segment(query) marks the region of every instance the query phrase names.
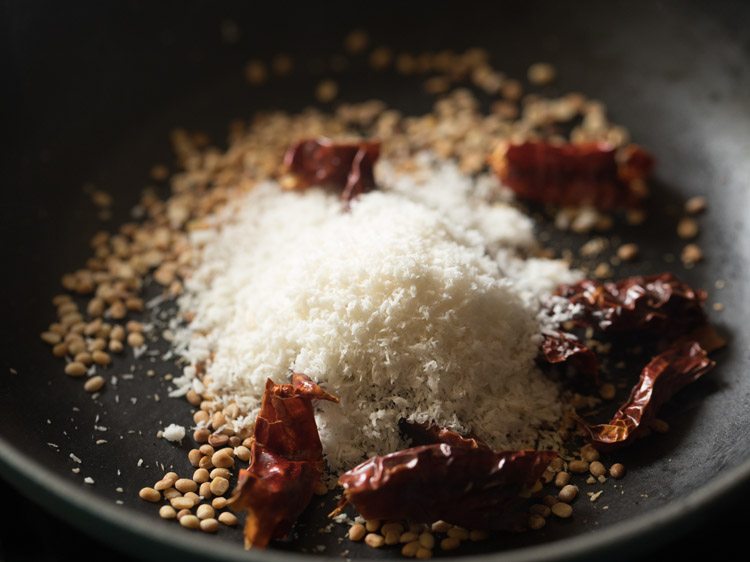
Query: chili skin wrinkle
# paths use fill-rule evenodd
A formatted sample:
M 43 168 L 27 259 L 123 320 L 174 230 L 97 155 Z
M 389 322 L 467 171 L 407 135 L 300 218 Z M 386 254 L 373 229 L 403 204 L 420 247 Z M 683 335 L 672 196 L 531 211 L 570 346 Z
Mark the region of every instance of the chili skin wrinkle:
M 687 333 L 705 324 L 707 320 L 702 306 L 707 296 L 705 291 L 693 289 L 670 272 L 655 275 L 630 277 L 614 282 L 604 282 L 587 279 L 571 285 L 564 285 L 558 288 L 557 294 L 567 299 L 572 307 L 584 311 L 575 318 L 578 325 L 586 327 L 590 326 L 606 334 L 621 334 L 652 335 L 664 339 L 671 339 Z
M 442 520 L 469 528 L 493 530 L 520 530 L 522 526 L 519 507 L 524 501 L 519 495 L 523 489 L 534 484 L 557 454 L 551 451 L 514 451 L 494 452 L 479 440 L 464 437 L 447 429 L 424 427 L 414 429 L 425 440 L 436 439 L 447 441 L 417 446 L 383 456 L 374 457 L 342 475 L 338 482 L 344 489 L 344 495 L 335 514 L 350 502 L 365 519 L 405 520 L 427 523 Z
M 304 374 L 293 373 L 290 384 L 276 384 L 268 380 L 254 428 L 249 466 L 240 472 L 237 486 L 229 502 L 233 509 L 247 511 L 245 527 L 245 548 L 265 548 L 272 539 L 282 538 L 288 534 L 297 518 L 309 503 L 324 471 L 322 447 L 314 416 L 313 399 L 339 402 L 337 398 L 326 392 Z
M 654 167 L 654 158 L 641 147 L 633 144 L 618 148 L 605 142 L 594 142 L 559 144 L 539 140 L 519 143 L 501 143 L 489 157 L 489 163 L 501 181 L 521 198 L 539 203 L 560 206 L 591 206 L 607 211 L 619 208 L 634 208 L 640 206 L 648 193 L 646 182 Z
M 608 423 L 596 425 L 589 425 L 580 419 L 579 421 L 589 440 L 600 451 L 610 451 L 631 444 L 655 418 L 661 406 L 683 387 L 697 380 L 715 366 L 715 362 L 708 358 L 707 351 L 696 341 L 682 341 L 656 356 L 643 368 L 638 383 L 634 386 L 628 399 L 617 411 Z

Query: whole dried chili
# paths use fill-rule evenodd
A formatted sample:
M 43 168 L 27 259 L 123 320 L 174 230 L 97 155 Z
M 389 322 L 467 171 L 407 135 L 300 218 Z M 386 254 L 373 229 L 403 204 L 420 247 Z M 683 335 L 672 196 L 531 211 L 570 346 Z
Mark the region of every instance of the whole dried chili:
M 541 203 L 562 206 L 592 206 L 604 210 L 637 207 L 647 193 L 645 182 L 654 167 L 654 159 L 642 148 L 634 144 L 619 148 L 602 142 L 594 142 L 575 144 L 551 144 L 545 141 L 529 141 L 521 143 L 501 143 L 489 157 L 490 164 L 503 183 L 511 189 L 521 198 Z
M 695 341 L 687 341 L 675 345 L 653 358 L 642 370 L 638 383 L 634 386 L 628 399 L 618 410 L 607 424 L 591 425 L 581 422 L 590 441 L 598 450 L 612 450 L 632 443 L 638 436 L 656 417 L 659 408 L 683 387 L 695 381 L 714 366 L 715 362 L 709 359 L 706 351 Z
M 596 377 L 599 371 L 599 361 L 595 353 L 578 340 L 573 334 L 562 332 L 544 334 L 541 346 L 541 350 L 544 358 L 549 364 L 568 364 L 578 371 L 586 375 Z
M 594 280 L 584 280 L 572 285 L 558 287 L 557 294 L 569 300 L 571 306 L 583 311 L 576 320 L 581 325 L 594 327 L 606 333 L 631 333 L 656 335 L 662 338 L 671 339 L 705 324 L 706 316 L 702 306 L 707 294 L 701 290 L 694 290 L 669 272 L 656 275 L 631 277 L 614 282 L 602 282 Z
M 550 451 L 495 452 L 486 447 L 470 447 L 442 443 L 415 447 L 383 456 L 374 457 L 342 475 L 338 482 L 345 489 L 339 509 L 350 502 L 365 519 L 405 520 L 428 523 L 439 520 L 475 529 L 514 530 L 519 526 L 519 507 L 523 500 L 518 496 L 523 488 L 534 484 L 557 454 Z
M 230 501 L 233 508 L 248 511 L 245 526 L 245 547 L 265 548 L 271 539 L 284 537 L 312 498 L 313 492 L 321 477 L 324 466 L 321 443 L 314 417 L 313 400 L 317 399 L 338 402 L 337 398 L 327 393 L 304 374 L 294 373 L 290 384 L 276 384 L 268 379 L 252 437 L 250 464 L 240 472 L 238 483 Z
M 284 157 L 283 165 L 285 174 L 281 183 L 288 189 L 303 189 L 315 185 L 328 186 L 341 190 L 341 199 L 347 203 L 357 196 L 375 188 L 374 166 L 379 156 L 381 143 L 377 141 L 364 141 L 339 142 L 326 138 L 318 138 L 299 141 L 289 148 Z

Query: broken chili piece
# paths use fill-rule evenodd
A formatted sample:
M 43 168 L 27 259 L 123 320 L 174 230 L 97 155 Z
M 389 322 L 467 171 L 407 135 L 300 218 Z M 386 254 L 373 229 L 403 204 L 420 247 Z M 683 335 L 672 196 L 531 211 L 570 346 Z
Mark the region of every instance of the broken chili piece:
M 708 358 L 706 350 L 698 343 L 689 341 L 676 344 L 652 359 L 642 370 L 638 383 L 634 386 L 628 399 L 618 410 L 608 423 L 596 425 L 581 423 L 592 444 L 599 450 L 609 451 L 632 443 L 638 436 L 656 417 L 659 408 L 683 387 L 697 380 L 714 366 L 715 362 Z
M 399 520 L 428 523 L 440 520 L 470 528 L 492 530 L 514 530 L 518 528 L 520 507 L 524 500 L 518 496 L 523 488 L 534 484 L 557 454 L 550 451 L 495 452 L 486 447 L 470 447 L 442 443 L 415 447 L 382 456 L 374 457 L 342 475 L 339 480 L 345 491 L 339 509 L 348 503 L 352 504 L 365 519 Z
M 572 307 L 580 308 L 582 314 L 578 315 L 577 322 L 581 325 L 594 327 L 606 333 L 631 333 L 655 335 L 668 340 L 707 323 L 703 306 L 706 296 L 705 291 L 693 289 L 668 272 L 656 275 L 631 277 L 614 282 L 602 282 L 594 280 L 584 280 L 572 285 L 558 287 L 557 294 L 569 300 Z
M 245 526 L 245 548 L 265 548 L 271 539 L 284 537 L 291 529 L 295 521 L 311 500 L 316 485 L 320 482 L 324 466 L 321 443 L 314 416 L 313 399 L 338 402 L 337 398 L 326 392 L 304 374 L 293 373 L 291 384 L 276 384 L 268 379 L 252 437 L 250 464 L 240 472 L 238 483 L 230 501 L 233 509 L 245 510 L 247 514 Z
M 339 142 L 326 138 L 318 138 L 299 141 L 290 147 L 285 154 L 283 165 L 285 174 L 281 184 L 288 189 L 303 189 L 315 185 L 328 186 L 341 191 L 341 199 L 347 203 L 360 194 L 373 190 L 376 186 L 374 178 L 374 166 L 379 156 L 381 143 L 377 141 L 361 141 Z
M 592 206 L 602 210 L 637 207 L 647 194 L 645 181 L 652 172 L 655 160 L 642 148 L 634 144 L 619 148 L 603 142 L 592 142 L 576 144 L 554 144 L 544 141 L 528 141 L 521 143 L 501 143 L 489 157 L 490 164 L 502 182 L 522 198 L 540 203 L 561 206 Z
M 456 431 L 430 423 L 418 423 L 401 420 L 398 426 L 404 434 L 411 439 L 413 445 L 428 445 L 441 443 L 453 446 L 470 448 L 474 449 L 479 448 L 489 449 L 489 446 L 473 434 L 463 435 Z
M 544 333 L 541 348 L 544 359 L 551 364 L 568 364 L 578 371 L 589 376 L 596 377 L 599 371 L 599 361 L 595 353 L 573 335 L 565 332 Z

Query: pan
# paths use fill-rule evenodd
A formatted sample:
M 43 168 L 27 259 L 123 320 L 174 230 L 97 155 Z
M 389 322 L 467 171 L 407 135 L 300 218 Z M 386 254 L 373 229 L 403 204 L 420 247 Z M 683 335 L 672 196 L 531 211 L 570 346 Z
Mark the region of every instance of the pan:
M 643 249 L 643 261 L 617 274 L 661 271 L 664 257 L 679 247 L 674 230 L 681 202 L 693 195 L 707 195 L 710 208 L 701 223 L 705 262 L 692 270 L 671 267 L 690 284 L 710 289 L 710 304 L 721 303 L 711 319 L 731 341 L 711 376 L 680 393 L 664 412 L 672 431 L 621 454 L 630 471 L 618 497 L 579 506 L 574 519 L 535 534 L 507 535 L 460 551 L 483 560 L 555 560 L 631 556 L 689 530 L 743 487 L 750 477 L 748 405 L 750 401 L 749 300 L 750 258 L 750 37 L 742 22 L 750 18 L 750 7 L 741 2 L 577 3 L 573 6 L 542 2 L 369 4 L 331 3 L 281 7 L 239 3 L 33 3 L 5 5 L 8 115 L 12 143 L 3 152 L 5 202 L 2 207 L 5 333 L 1 343 L 0 404 L 0 471 L 20 492 L 99 539 L 142 557 L 229 560 L 304 560 L 310 556 L 390 558 L 395 551 L 376 551 L 337 541 L 343 533 L 318 534 L 327 523 L 325 498 L 304 513 L 291 540 L 266 551 L 243 551 L 239 529 L 210 536 L 188 533 L 156 518 L 154 507 L 136 498 L 139 487 L 158 479 L 169 466 L 183 466 L 185 451 L 156 438 L 155 429 L 190 416 L 186 402 L 165 399 L 157 408 L 149 397 L 167 394 L 163 375 L 175 366 L 163 362 L 115 363 L 112 372 L 133 374 L 118 387 L 119 401 L 108 391 L 93 400 L 67 379 L 38 336 L 54 315 L 49 298 L 59 290 L 59 276 L 86 260 L 88 239 L 98 230 L 125 222 L 155 162 L 171 162 L 168 134 L 176 126 L 203 130 L 221 140 L 231 118 L 248 118 L 258 109 L 298 110 L 310 103 L 318 65 L 340 50 L 342 37 L 355 26 L 367 29 L 374 42 L 411 52 L 480 46 L 489 50 L 495 67 L 519 78 L 531 62 L 552 61 L 560 78 L 547 93 L 581 91 L 606 103 L 615 121 L 626 124 L 636 140 L 655 154 L 659 164 L 652 203 L 658 218 L 626 234 Z M 372 77 L 365 65 L 353 66 L 337 77 L 345 100 L 381 98 L 406 112 L 425 112 L 431 103 L 414 81 Z M 240 71 L 250 57 L 267 58 L 281 50 L 291 53 L 302 69 L 286 82 L 250 90 Z M 114 195 L 113 217 L 102 224 L 90 203 L 86 185 L 100 186 Z M 558 235 L 560 247 L 578 247 L 582 238 Z

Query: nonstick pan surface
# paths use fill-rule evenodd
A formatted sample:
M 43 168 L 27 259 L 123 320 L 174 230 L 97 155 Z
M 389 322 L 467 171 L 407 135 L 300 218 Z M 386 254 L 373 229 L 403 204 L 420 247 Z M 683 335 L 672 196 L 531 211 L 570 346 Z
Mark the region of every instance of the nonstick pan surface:
M 750 352 L 748 280 L 750 276 L 750 42 L 746 26 L 750 9 L 741 3 L 546 3 L 473 3 L 386 5 L 267 6 L 199 3 L 36 3 L 5 5 L 6 62 L 10 60 L 7 102 L 10 147 L 4 148 L 2 221 L 5 335 L 0 343 L 0 472 L 29 497 L 104 540 L 140 556 L 154 558 L 178 554 L 184 559 L 290 559 L 321 544 L 327 548 L 317 556 L 393 557 L 395 550 L 375 551 L 336 541 L 344 529 L 321 535 L 316 531 L 326 524 L 323 508 L 313 507 L 302 518 L 297 539 L 267 552 L 243 552 L 239 530 L 214 537 L 186 532 L 156 518 L 156 508 L 137 499 L 137 490 L 162 476 L 161 463 L 185 469 L 185 450 L 155 438 L 155 431 L 169 422 L 189 424 L 190 408 L 184 401 L 148 398 L 167 394 L 163 378 L 145 376 L 149 368 L 162 375 L 176 368 L 170 363 L 138 363 L 133 379 L 119 383 L 119 404 L 110 388 L 94 401 L 66 376 L 38 335 L 52 319 L 51 296 L 59 290 L 59 276 L 86 260 L 87 241 L 96 230 L 125 222 L 155 162 L 172 162 L 167 135 L 174 126 L 207 130 L 215 140 L 224 138 L 228 121 L 266 108 L 299 109 L 311 102 L 314 83 L 323 76 L 300 70 L 292 79 L 251 90 L 241 77 L 243 62 L 284 50 L 309 69 L 339 50 L 343 35 L 354 27 L 368 28 L 374 43 L 412 51 L 482 46 L 490 50 L 494 66 L 520 79 L 529 64 L 541 60 L 555 63 L 561 78 L 546 94 L 579 90 L 606 103 L 614 120 L 628 126 L 636 140 L 654 153 L 659 161 L 650 222 L 643 228 L 622 227 L 622 236 L 642 247 L 643 260 L 617 274 L 647 273 L 669 269 L 711 293 L 709 303 L 722 302 L 724 310 L 710 315 L 731 341 L 713 374 L 682 392 L 663 412 L 672 429 L 668 434 L 644 441 L 620 456 L 630 472 L 617 488 L 608 485 L 597 504 L 579 500 L 574 518 L 534 533 L 503 537 L 462 551 L 497 560 L 627 557 L 687 530 L 750 479 Z M 343 99 L 354 101 L 378 97 L 408 112 L 423 112 L 431 105 L 417 81 L 372 76 L 361 63 L 338 77 Z M 687 272 L 678 262 L 665 266 L 663 256 L 680 251 L 674 229 L 683 200 L 698 193 L 709 197 L 710 209 L 701 220 L 705 263 Z M 102 225 L 82 188 L 88 182 L 115 195 L 115 217 Z M 238 43 L 222 43 L 220 29 L 230 19 L 242 30 Z M 584 238 L 558 235 L 560 247 L 578 248 Z M 132 359 L 115 364 L 111 373 L 128 372 Z

